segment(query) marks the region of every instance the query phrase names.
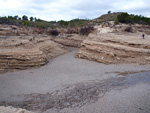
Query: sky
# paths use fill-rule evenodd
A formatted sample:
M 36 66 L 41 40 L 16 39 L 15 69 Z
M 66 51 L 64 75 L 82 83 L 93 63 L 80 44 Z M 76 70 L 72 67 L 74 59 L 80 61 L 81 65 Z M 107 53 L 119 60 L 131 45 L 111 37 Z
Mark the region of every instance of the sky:
M 93 19 L 98 17 L 102 15 L 102 14 L 106 14 L 108 11 L 115 12 L 127 12 L 130 14 L 134 14 L 150 17 L 150 0 L 0 0 L 0 16 L 13 16 L 17 15 L 21 17 L 24 15 L 26 15 L 29 17 L 33 16 L 41 19 L 49 21 L 52 21 L 57 20 L 55 21 L 62 20 L 69 20 L 78 18 L 83 19 Z

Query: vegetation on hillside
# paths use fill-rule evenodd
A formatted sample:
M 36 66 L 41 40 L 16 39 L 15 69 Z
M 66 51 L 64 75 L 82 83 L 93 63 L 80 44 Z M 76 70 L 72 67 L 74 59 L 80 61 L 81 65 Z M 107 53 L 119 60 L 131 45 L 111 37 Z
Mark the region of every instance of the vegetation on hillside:
M 89 32 L 91 30 L 91 26 L 93 26 L 95 24 L 104 22 L 109 21 L 115 21 L 116 24 L 120 22 L 121 23 L 128 23 L 132 24 L 136 23 L 141 24 L 146 24 L 150 25 L 150 18 L 147 18 L 140 15 L 141 16 L 131 14 L 130 16 L 128 13 L 116 12 L 118 13 L 113 13 L 110 11 L 108 11 L 108 13 L 103 15 L 98 18 L 92 20 L 84 19 L 75 19 L 68 21 L 63 20 L 57 21 L 45 21 L 35 17 L 29 17 L 25 15 L 24 15 L 21 17 L 17 16 L 19 15 L 14 16 L 0 17 L 0 24 L 5 24 L 12 25 L 23 26 L 36 27 L 44 29 L 49 28 L 53 29 L 60 28 L 65 28 L 70 29 L 67 31 L 71 33 L 83 31 L 81 34 L 85 34 L 87 33 L 83 33 L 87 31 Z M 50 34 L 59 34 L 54 31 Z M 77 30 L 75 30 L 71 28 L 80 28 Z M 82 30 L 79 30 L 80 29 Z
M 16 16 L 0 17 L 0 24 L 16 25 L 22 26 L 21 25 L 33 27 L 45 28 L 44 29 L 49 27 L 52 28 L 61 27 L 65 28 L 70 27 L 82 27 L 87 25 L 89 20 L 85 19 L 75 19 L 68 21 L 61 20 L 57 22 L 55 21 L 46 21 L 39 19 L 38 19 L 35 17 L 31 17 L 27 18 L 29 17 L 25 15 L 23 16 L 21 17 L 23 18 Z
M 66 21 L 62 20 L 57 22 L 60 26 L 67 27 L 79 27 L 86 26 L 88 24 L 89 20 L 85 19 L 72 19 L 74 20 Z
M 133 24 L 138 23 L 139 24 L 143 24 L 150 25 L 150 18 L 145 17 L 140 15 L 141 16 L 131 14 L 131 15 L 127 13 L 121 13 L 121 14 L 117 16 L 117 20 L 115 20 L 122 23 L 126 23 L 129 24 L 127 23 Z
M 11 16 L 5 17 L 7 16 L 3 17 L 0 17 L 0 24 L 2 24 L 15 25 L 19 26 L 23 25 L 26 26 L 35 27 L 46 28 L 50 25 L 47 25 L 50 23 L 40 19 L 38 19 L 31 17 L 28 19 L 29 18 L 25 15 L 23 16 L 21 17 L 23 18 L 16 16 Z
M 99 23 L 105 22 L 108 21 L 114 21 L 118 18 L 116 17 L 121 14 L 121 12 L 113 13 L 110 12 L 112 11 L 108 11 L 108 13 L 101 16 L 93 20 L 94 22 Z

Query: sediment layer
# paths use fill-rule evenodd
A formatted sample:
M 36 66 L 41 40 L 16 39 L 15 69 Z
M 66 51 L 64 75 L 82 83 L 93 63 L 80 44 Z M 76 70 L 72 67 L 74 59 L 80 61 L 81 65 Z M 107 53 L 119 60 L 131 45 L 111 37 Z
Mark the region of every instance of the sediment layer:
M 81 47 L 81 45 L 82 41 L 87 37 L 76 34 L 61 34 L 55 38 L 54 41 L 63 45 L 71 47 Z
M 16 41 L 17 40 L 17 36 L 15 41 L 9 41 L 7 40 L 11 40 L 12 37 L 6 40 L 6 42 L 12 42 L 12 44 L 6 44 L 0 47 L 0 69 L 2 70 L 9 69 L 26 69 L 31 67 L 35 67 L 43 65 L 47 63 L 52 59 L 58 56 L 67 52 L 67 50 L 60 44 L 58 44 L 52 41 L 48 38 L 41 38 L 35 39 L 32 41 L 30 40 L 31 36 L 30 37 L 30 38 L 28 37 L 20 39 L 19 40 L 18 38 L 19 42 Z M 3 41 L 3 45 L 5 43 L 4 39 Z
M 148 36 L 147 39 L 142 39 L 141 35 L 139 34 L 125 34 L 125 35 L 113 33 L 104 33 L 102 34 L 96 35 L 92 34 L 85 40 L 83 42 L 81 48 L 78 52 L 76 56 L 80 58 L 83 58 L 95 61 L 102 63 L 108 64 L 115 63 L 122 63 L 139 64 L 143 65 L 146 64 L 150 64 L 150 46 L 149 42 L 150 40 Z

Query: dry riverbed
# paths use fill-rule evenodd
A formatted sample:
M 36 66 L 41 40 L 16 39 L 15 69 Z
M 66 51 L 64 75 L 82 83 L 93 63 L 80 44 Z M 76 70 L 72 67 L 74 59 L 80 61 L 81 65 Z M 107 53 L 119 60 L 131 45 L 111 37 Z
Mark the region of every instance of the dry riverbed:
M 82 59 L 78 59 L 74 57 L 78 49 L 70 49 L 72 52 L 66 54 L 58 57 L 53 60 L 46 65 L 41 67 L 37 69 L 30 69 L 16 72 L 1 74 L 0 77 L 0 106 L 12 106 L 15 108 L 21 108 L 38 113 L 107 113 L 119 113 L 123 112 L 126 113 L 130 112 L 135 113 L 148 113 L 150 110 L 150 65 L 125 65 L 121 64 L 113 65 L 115 64 L 107 65 L 90 61 Z M 126 73 L 126 76 L 123 74 Z

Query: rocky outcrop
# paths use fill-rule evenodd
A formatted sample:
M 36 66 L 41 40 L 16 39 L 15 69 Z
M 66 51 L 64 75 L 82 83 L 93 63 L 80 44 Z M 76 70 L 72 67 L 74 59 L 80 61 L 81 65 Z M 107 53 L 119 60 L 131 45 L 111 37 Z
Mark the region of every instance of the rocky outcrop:
M 5 36 L 3 35 L 8 36 L 29 36 L 36 33 L 37 35 L 37 30 L 36 32 L 35 28 L 28 27 L 24 26 L 20 26 L 8 25 L 0 25 L 0 36 Z
M 67 50 L 60 44 L 58 44 L 50 40 L 52 38 L 48 36 L 46 37 L 39 36 L 35 37 L 35 38 L 31 36 L 19 37 L 15 36 L 15 37 L 10 36 L 12 37 L 6 36 L 8 37 L 1 37 L 0 56 L 0 69 L 1 71 L 5 70 L 22 69 L 26 69 L 32 67 L 40 66 L 50 62 L 48 61 L 58 56 L 67 52 Z M 4 39 L 1 38 L 6 38 Z M 37 38 L 38 37 L 40 38 Z
M 135 34 L 129 33 L 123 33 L 125 34 L 119 33 L 102 33 L 97 35 L 92 34 L 85 40 L 83 42 L 81 48 L 78 52 L 76 56 L 76 57 L 83 58 L 95 61 L 102 63 L 108 64 L 115 63 L 122 63 L 139 64 L 150 64 L 150 37 L 148 34 L 145 39 L 142 38 L 142 34 L 138 33 L 133 33 Z
M 25 109 L 18 108 L 14 108 L 9 106 L 9 107 L 0 106 L 0 113 L 33 113 L 33 112 L 25 110 Z
M 87 37 L 76 34 L 61 34 L 55 38 L 54 41 L 63 45 L 71 47 L 81 47 L 81 45 L 82 41 Z

